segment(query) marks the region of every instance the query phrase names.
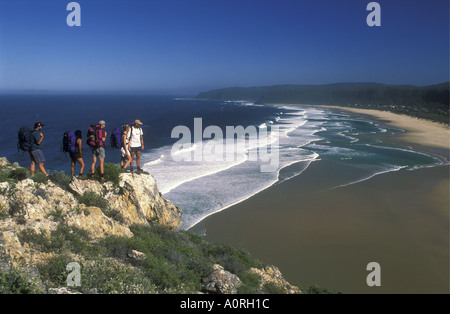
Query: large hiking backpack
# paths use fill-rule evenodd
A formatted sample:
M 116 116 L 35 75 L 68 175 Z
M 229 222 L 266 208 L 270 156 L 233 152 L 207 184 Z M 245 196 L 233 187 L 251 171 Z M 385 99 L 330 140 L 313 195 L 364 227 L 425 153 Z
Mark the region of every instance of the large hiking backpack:
M 71 131 L 66 131 L 63 136 L 62 149 L 61 147 L 62 152 L 67 152 L 71 153 L 75 152 L 76 148 L 76 142 L 77 138 L 76 137 L 75 132 Z
M 21 127 L 18 132 L 18 141 L 17 145 L 18 149 L 25 151 L 31 151 L 32 141 L 32 130 L 27 127 Z
M 134 123 L 132 122 L 130 123 L 128 123 L 122 126 L 122 128 L 117 128 L 112 131 L 110 139 L 111 146 L 114 148 L 120 149 L 122 146 L 122 137 L 124 130 L 125 125 L 126 125 L 130 126 L 130 131 L 132 135 L 132 127 Z
M 111 146 L 114 148 L 120 149 L 121 148 L 121 144 L 122 132 L 120 129 L 121 128 L 117 128 L 112 131 L 110 139 Z
M 102 130 L 100 125 L 98 124 L 94 124 L 92 125 L 91 125 L 87 133 L 87 142 L 86 142 L 90 147 L 94 148 L 103 147 L 103 141 L 101 140 L 103 137 L 103 130 Z

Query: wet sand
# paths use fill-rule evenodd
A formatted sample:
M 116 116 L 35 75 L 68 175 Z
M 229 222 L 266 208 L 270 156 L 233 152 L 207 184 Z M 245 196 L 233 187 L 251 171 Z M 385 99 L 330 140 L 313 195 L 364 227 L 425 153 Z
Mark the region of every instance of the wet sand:
M 407 142 L 426 146 L 440 148 L 448 150 L 450 149 L 450 128 L 442 124 L 401 114 L 397 114 L 387 111 L 376 110 L 333 106 L 320 106 L 323 107 L 342 110 L 367 115 L 399 128 L 407 130 L 407 132 L 400 136 L 401 139 Z
M 449 293 L 449 165 L 410 171 L 400 171 L 379 175 L 367 181 L 331 190 L 327 183 L 345 175 L 348 170 L 337 161 L 321 160 L 312 163 L 308 169 L 299 176 L 266 189 L 249 199 L 207 218 L 191 230 L 206 228 L 206 240 L 231 244 L 244 249 L 263 262 L 278 266 L 288 281 L 306 287 L 315 284 L 342 293 Z M 370 272 L 365 269 L 370 262 L 378 262 L 381 267 L 381 287 L 369 287 L 365 281 Z

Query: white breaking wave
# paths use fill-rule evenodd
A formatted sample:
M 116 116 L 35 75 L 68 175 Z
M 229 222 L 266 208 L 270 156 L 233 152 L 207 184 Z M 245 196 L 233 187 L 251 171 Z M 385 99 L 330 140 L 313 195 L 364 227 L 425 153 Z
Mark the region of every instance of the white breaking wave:
M 271 186 L 280 180 L 279 174 L 281 170 L 298 163 L 304 165 L 301 171 L 295 170 L 283 176 L 283 180 L 287 180 L 298 175 L 306 169 L 312 161 L 317 159 L 319 154 L 305 150 L 302 147 L 322 138 L 313 134 L 321 129 L 321 123 L 311 123 L 309 126 L 305 108 L 285 108 L 289 113 L 277 117 L 274 121 L 268 120 L 256 127 L 260 130 L 267 130 L 268 137 L 263 140 L 251 138 L 238 138 L 234 140 L 231 152 L 235 155 L 231 161 L 227 161 L 228 152 L 225 142 L 205 139 L 201 143 L 197 142 L 188 147 L 183 148 L 173 153 L 177 158 L 184 156 L 186 160 L 174 161 L 171 154 L 172 147 L 163 147 L 149 154 L 142 154 L 141 159 L 145 162 L 143 168 L 154 176 L 162 194 L 178 205 L 182 203 L 183 217 L 182 229 L 187 229 L 206 217 L 240 202 Z M 279 154 L 279 160 L 278 169 L 272 173 L 260 173 L 260 165 L 262 161 L 249 158 L 252 154 L 266 147 L 278 148 Z M 197 153 L 202 155 L 202 161 L 194 161 L 193 156 Z M 223 153 L 224 159 L 217 161 L 215 149 L 219 151 L 218 157 Z M 270 131 L 275 127 L 279 129 L 277 136 Z M 315 109 L 310 109 L 314 113 L 320 113 Z
M 183 223 L 180 229 L 189 229 L 206 217 L 243 201 L 278 183 L 300 176 L 313 162 L 326 159 L 338 161 L 354 169 L 356 175 L 350 179 L 341 178 L 331 186 L 335 189 L 363 182 L 379 175 L 404 169 L 415 169 L 444 163 L 440 158 L 401 147 L 384 146 L 379 137 L 369 135 L 373 132 L 380 134 L 388 132 L 376 126 L 373 122 L 357 119 L 352 119 L 350 115 L 337 115 L 328 110 L 311 107 L 282 106 L 276 117 L 256 124 L 256 128 L 267 133 L 268 137 L 263 141 L 249 137 L 235 138 L 230 152 L 222 139 L 218 140 L 208 138 L 173 153 L 176 157 L 186 157 L 180 161 L 172 160 L 171 147 L 167 146 L 142 155 L 141 159 L 146 160 L 144 168 L 154 176 L 163 195 L 182 208 L 183 214 Z M 278 167 L 272 172 L 260 172 L 262 161 L 251 157 L 260 150 L 269 148 L 278 150 Z M 202 159 L 198 161 L 190 160 L 196 154 L 201 155 Z M 274 128 L 279 130 L 277 137 L 269 131 Z M 242 102 L 243 106 L 252 105 Z

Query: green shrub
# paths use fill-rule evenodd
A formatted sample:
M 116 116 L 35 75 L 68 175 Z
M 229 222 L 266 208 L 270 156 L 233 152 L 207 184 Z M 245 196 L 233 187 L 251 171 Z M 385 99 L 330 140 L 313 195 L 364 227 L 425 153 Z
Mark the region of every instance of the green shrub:
M 94 206 L 99 208 L 103 210 L 108 210 L 109 208 L 109 204 L 107 200 L 105 199 L 100 195 L 94 192 L 88 191 L 90 192 L 86 192 L 81 196 L 78 199 L 79 202 L 86 205 L 87 206 Z
M 312 285 L 304 291 L 307 294 L 340 294 L 339 292 L 335 292 L 331 291 L 326 288 L 321 287 L 317 285 Z
M 267 294 L 286 294 L 286 292 L 287 292 L 285 288 L 278 286 L 271 282 L 268 282 L 263 286 L 262 291 Z
M 28 169 L 22 168 L 16 168 L 9 173 L 8 178 L 9 178 L 16 182 L 19 181 L 21 181 L 28 178 L 30 175 L 30 173 Z
M 95 260 L 84 263 L 81 273 L 81 292 L 85 293 L 89 292 L 90 289 L 95 288 L 101 293 L 108 294 L 112 293 L 129 294 L 144 294 L 155 293 L 155 286 L 149 278 L 138 269 L 122 263 L 109 259 L 100 258 Z
M 111 163 L 107 163 L 105 164 L 104 165 L 104 177 L 106 181 L 110 181 L 113 182 L 114 185 L 118 185 L 120 181 L 120 174 L 124 172 L 123 171 L 120 167 L 115 164 Z
M 47 183 L 49 179 L 47 175 L 46 177 L 43 173 L 39 172 L 36 172 L 34 176 L 31 177 L 34 182 L 39 183 Z
M 9 181 L 9 174 L 8 172 L 0 171 L 0 182 L 5 182 Z
M 239 278 L 241 279 L 242 283 L 238 290 L 238 293 L 243 294 L 256 294 L 259 292 L 260 282 L 258 275 L 247 272 L 240 274 Z
M 60 254 L 48 260 L 46 264 L 39 266 L 39 272 L 44 283 L 48 288 L 55 288 L 67 285 L 67 277 L 69 273 L 66 268 L 69 263 L 74 262 L 72 258 L 65 254 Z
M 63 171 L 57 171 L 59 172 L 54 172 L 49 175 L 50 180 L 55 184 L 64 190 L 69 191 L 70 191 L 70 187 L 69 186 L 71 182 L 72 178 Z
M 32 229 L 24 229 L 20 234 L 22 241 L 36 245 L 42 252 L 62 253 L 66 251 L 76 253 L 89 252 L 89 241 L 90 239 L 86 231 L 75 227 L 69 227 L 60 223 L 56 230 L 51 231 L 50 236 L 42 233 L 37 233 Z
M 114 185 L 118 185 L 120 181 L 120 174 L 124 172 L 123 171 L 120 167 L 113 163 L 105 163 L 104 166 L 104 176 L 105 181 L 111 181 Z M 97 167 L 94 175 L 94 179 L 100 181 L 101 179 L 99 167 Z
M 35 282 L 29 280 L 26 274 L 20 271 L 13 269 L 5 271 L 0 271 L 0 294 L 35 294 L 43 292 L 39 288 Z

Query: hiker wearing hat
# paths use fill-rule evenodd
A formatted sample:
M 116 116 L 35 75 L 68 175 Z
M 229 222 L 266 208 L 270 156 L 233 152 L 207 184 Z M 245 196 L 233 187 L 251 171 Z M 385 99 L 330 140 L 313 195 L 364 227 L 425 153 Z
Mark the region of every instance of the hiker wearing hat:
M 136 156 L 136 161 L 137 171 L 142 171 L 140 167 L 140 154 L 144 147 L 143 132 L 141 127 L 142 123 L 140 120 L 135 120 L 135 121 L 128 134 L 128 145 L 131 156 L 131 159 L 130 170 L 133 171 L 133 161 L 135 154 Z
M 45 158 L 40 146 L 44 138 L 44 136 L 41 130 L 44 125 L 40 122 L 35 122 L 34 129 L 31 133 L 31 143 L 30 156 L 31 160 L 30 169 L 31 175 L 33 176 L 35 172 L 35 167 L 37 163 L 41 172 L 46 176 L 48 175 L 44 167 Z
M 99 124 L 99 128 L 97 128 L 98 134 L 97 132 L 95 147 L 91 147 L 93 154 L 93 160 L 91 166 L 91 175 L 93 176 L 95 173 L 95 166 L 97 161 L 97 157 L 99 159 L 100 169 L 100 175 L 101 181 L 105 181 L 104 176 L 104 164 L 105 154 L 104 143 L 106 139 L 107 135 L 106 131 L 104 129 L 106 124 L 105 121 L 101 120 L 98 124 Z

